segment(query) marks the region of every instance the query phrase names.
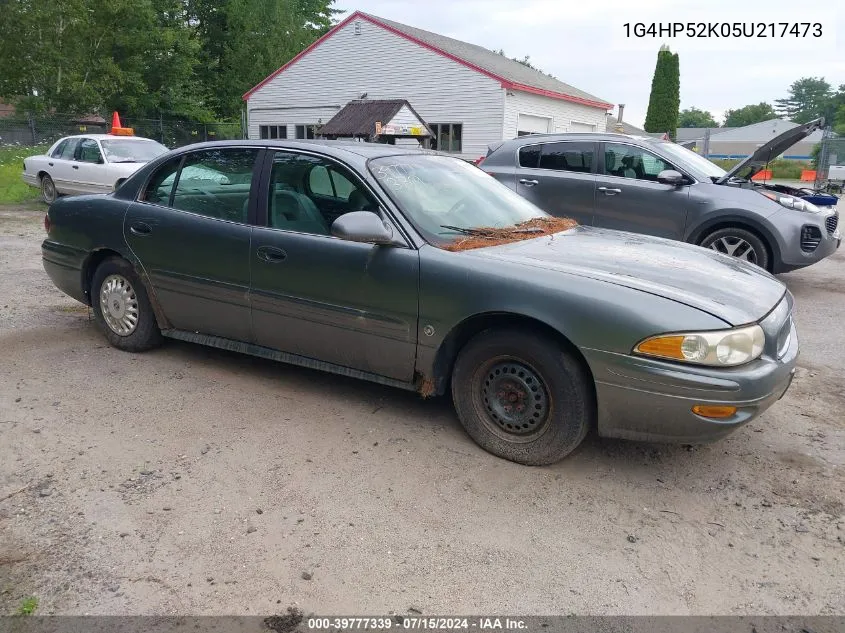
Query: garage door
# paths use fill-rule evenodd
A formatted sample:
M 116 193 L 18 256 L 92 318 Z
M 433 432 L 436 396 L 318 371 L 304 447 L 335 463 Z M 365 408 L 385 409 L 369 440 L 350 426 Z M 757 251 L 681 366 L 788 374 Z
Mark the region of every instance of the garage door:
M 543 117 L 531 115 L 519 114 L 518 119 L 518 136 L 534 133 L 549 133 L 551 120 L 549 117 Z
M 573 121 L 570 123 L 569 130 L 571 132 L 595 132 L 595 125 Z

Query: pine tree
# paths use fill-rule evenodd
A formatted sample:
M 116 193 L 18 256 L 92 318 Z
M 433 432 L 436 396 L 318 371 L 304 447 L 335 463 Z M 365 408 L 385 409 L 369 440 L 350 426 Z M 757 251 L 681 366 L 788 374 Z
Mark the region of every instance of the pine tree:
M 647 132 L 668 133 L 673 139 L 678 125 L 680 101 L 680 87 L 679 56 L 670 52 L 668 47 L 664 45 L 659 50 L 652 84 L 649 103 L 644 128 Z

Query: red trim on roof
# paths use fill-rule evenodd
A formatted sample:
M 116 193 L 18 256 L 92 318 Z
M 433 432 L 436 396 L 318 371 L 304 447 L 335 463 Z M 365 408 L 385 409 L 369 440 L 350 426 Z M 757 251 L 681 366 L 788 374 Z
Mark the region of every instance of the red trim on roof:
M 521 84 L 507 82 L 503 81 L 503 88 L 521 91 L 572 102 L 584 105 L 600 108 L 607 110 L 615 107 L 608 103 L 586 99 L 578 97 Z
M 512 82 L 504 78 L 434 46 L 359 11 L 356 11 L 333 27 L 325 34 L 242 96 L 245 101 L 255 92 L 322 43 L 354 19 L 359 18 L 381 27 L 390 32 L 495 80 L 500 82 L 503 88 L 512 89 L 608 110 L 613 108 L 612 104 L 587 99 Z

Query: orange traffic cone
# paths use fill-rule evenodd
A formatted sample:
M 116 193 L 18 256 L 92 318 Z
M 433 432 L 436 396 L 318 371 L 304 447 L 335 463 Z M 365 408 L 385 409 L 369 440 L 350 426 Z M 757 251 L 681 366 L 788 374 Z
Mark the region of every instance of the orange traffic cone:
M 122 127 L 119 117 L 118 112 L 114 110 L 113 114 L 112 123 L 110 134 L 114 135 L 123 136 L 131 136 L 135 134 L 133 128 L 126 128 Z

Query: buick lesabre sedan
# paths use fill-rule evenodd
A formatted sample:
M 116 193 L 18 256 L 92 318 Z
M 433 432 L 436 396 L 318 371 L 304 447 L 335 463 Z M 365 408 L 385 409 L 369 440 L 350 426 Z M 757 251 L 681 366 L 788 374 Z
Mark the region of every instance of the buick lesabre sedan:
M 577 447 L 592 426 L 603 436 L 694 443 L 719 438 L 759 415 L 783 395 L 791 381 L 798 353 L 791 296 L 780 282 L 760 268 L 713 251 L 659 238 L 588 227 L 550 216 L 477 168 L 459 159 L 379 144 L 269 140 L 200 144 L 167 153 L 144 166 L 113 193 L 56 200 L 45 217 L 44 268 L 59 289 L 93 308 L 98 326 L 112 345 L 135 353 L 153 348 L 167 337 L 228 349 L 434 395 L 450 392 L 461 424 L 478 444 L 495 455 L 531 466 L 556 462 Z
M 51 203 L 61 194 L 111 193 L 127 178 L 148 161 L 168 151 L 167 147 L 151 139 L 133 136 L 105 134 L 90 134 L 61 138 L 45 154 L 24 158 L 23 181 L 34 187 L 38 187 L 44 202 Z

